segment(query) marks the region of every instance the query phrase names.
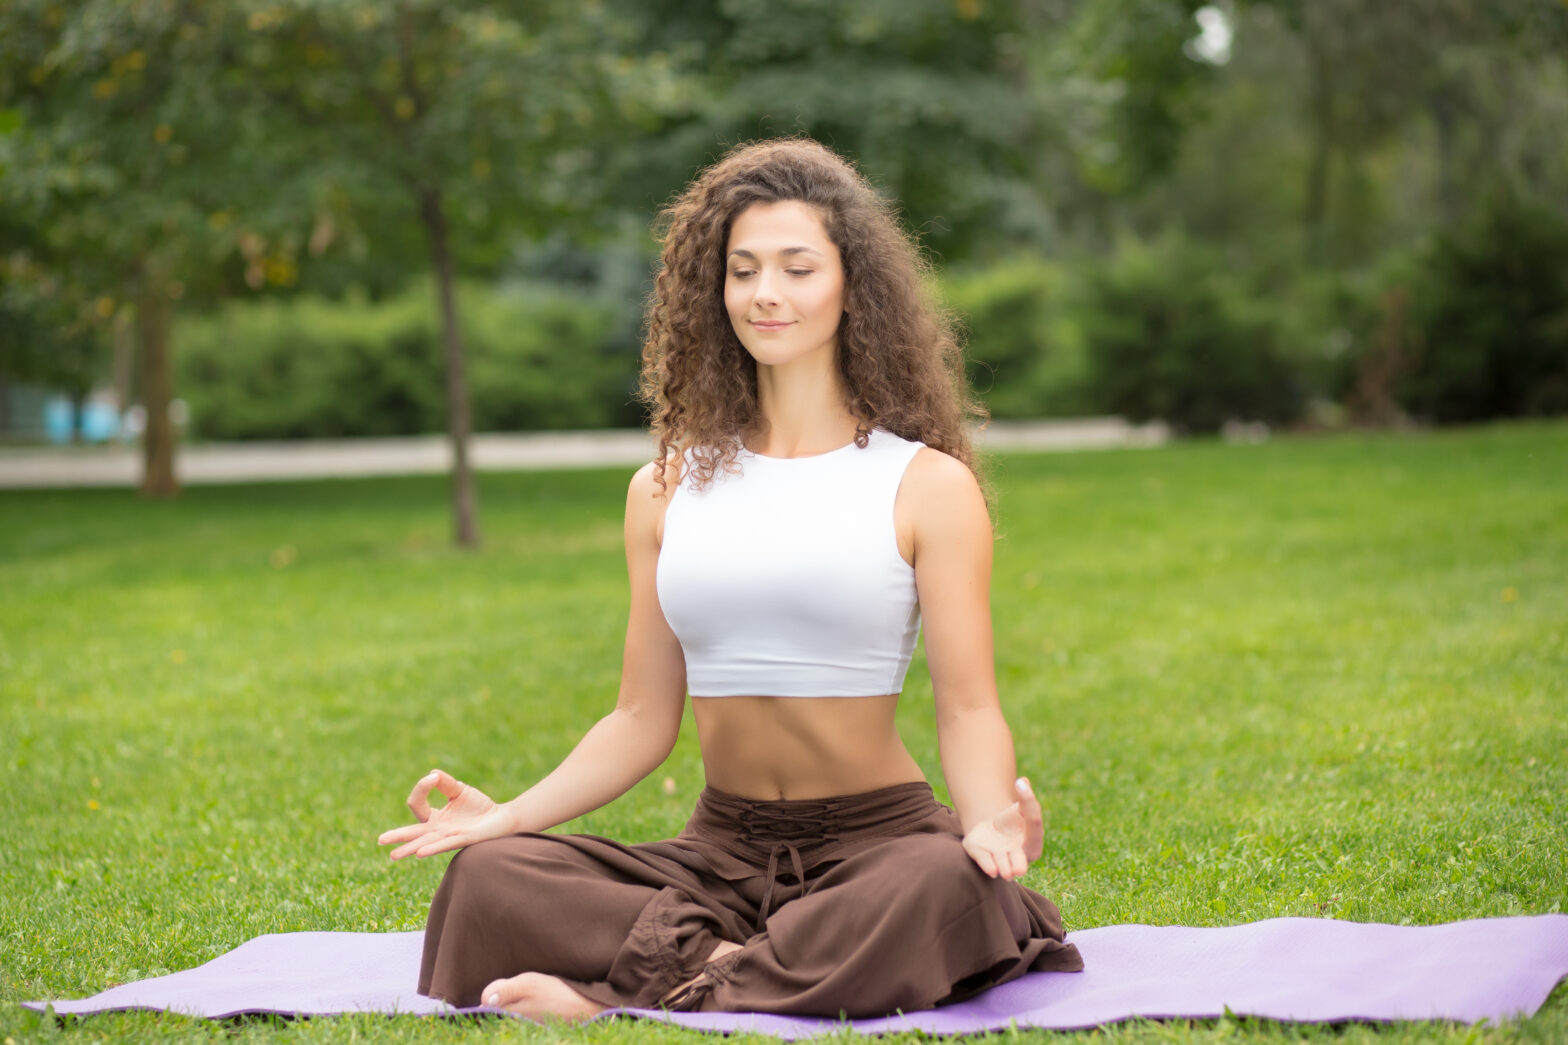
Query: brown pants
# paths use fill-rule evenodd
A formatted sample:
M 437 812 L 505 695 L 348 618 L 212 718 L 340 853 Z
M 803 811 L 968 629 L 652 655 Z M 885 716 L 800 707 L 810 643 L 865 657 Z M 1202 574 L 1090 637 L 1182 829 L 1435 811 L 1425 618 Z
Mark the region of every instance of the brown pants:
M 1081 970 L 1078 950 L 1064 941 L 1059 911 L 1049 900 L 1013 882 L 986 877 L 962 849 L 957 815 L 934 799 L 927 784 L 911 783 L 867 793 L 820 800 L 750 801 L 708 788 L 678 839 L 629 846 L 593 836 L 523 834 L 472 845 L 455 856 L 430 906 L 419 992 L 462 1006 L 479 1004 L 481 990 L 494 979 L 528 971 L 557 975 L 585 997 L 605 1005 L 870 1017 L 960 1000 L 1031 970 Z M 704 964 L 721 940 L 742 944 L 741 950 Z

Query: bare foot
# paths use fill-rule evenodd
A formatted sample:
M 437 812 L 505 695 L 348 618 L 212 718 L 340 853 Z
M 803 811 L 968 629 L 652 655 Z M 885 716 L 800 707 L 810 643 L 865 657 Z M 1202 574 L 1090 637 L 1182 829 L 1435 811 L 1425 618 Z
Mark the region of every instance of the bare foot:
M 536 1021 L 551 1019 L 573 1021 L 588 1020 L 602 1013 L 606 1007 L 583 997 L 556 977 L 539 973 L 528 972 L 506 979 L 498 979 L 487 986 L 480 996 L 484 1005 L 501 1008 Z
M 742 945 L 728 941 L 720 941 L 705 961 L 711 963 L 723 957 L 728 954 L 742 949 Z

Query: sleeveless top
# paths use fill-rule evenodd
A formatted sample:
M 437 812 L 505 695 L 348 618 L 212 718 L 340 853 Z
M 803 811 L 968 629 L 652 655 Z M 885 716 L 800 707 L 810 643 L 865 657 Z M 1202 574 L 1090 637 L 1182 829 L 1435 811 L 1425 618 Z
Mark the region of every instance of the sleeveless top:
M 874 429 L 865 448 L 852 444 L 817 456 L 783 459 L 739 451 L 739 474 L 719 471 L 704 489 L 689 487 L 690 461 L 667 506 L 655 581 L 659 603 L 684 652 L 689 692 L 694 696 L 874 696 L 901 692 L 921 621 L 912 567 L 900 555 L 894 525 L 894 502 L 906 468 L 923 444 Z

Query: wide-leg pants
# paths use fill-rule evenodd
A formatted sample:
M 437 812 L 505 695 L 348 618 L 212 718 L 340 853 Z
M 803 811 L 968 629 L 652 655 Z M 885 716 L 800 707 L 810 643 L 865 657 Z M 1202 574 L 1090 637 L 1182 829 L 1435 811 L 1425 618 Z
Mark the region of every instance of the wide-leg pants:
M 1077 971 L 1083 964 L 1075 947 L 1065 942 L 1059 910 L 1048 899 L 1014 882 L 986 877 L 963 850 L 957 814 L 934 799 L 928 784 L 917 782 L 861 794 L 818 800 L 753 801 L 706 788 L 680 837 L 630 846 L 594 836 L 525 834 L 475 844 L 454 857 L 430 906 L 419 992 L 462 1006 L 479 1004 L 481 990 L 494 979 L 529 971 L 556 975 L 585 997 L 605 1005 L 859 1017 L 917 1010 L 965 998 L 1031 970 Z M 705 961 L 722 940 L 742 947 L 712 963 Z

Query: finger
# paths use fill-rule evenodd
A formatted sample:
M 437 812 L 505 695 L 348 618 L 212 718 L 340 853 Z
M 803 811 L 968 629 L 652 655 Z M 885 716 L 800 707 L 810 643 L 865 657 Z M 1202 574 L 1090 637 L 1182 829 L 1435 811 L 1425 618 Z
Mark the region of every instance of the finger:
M 407 800 L 407 806 L 420 823 L 428 820 L 431 814 L 431 810 L 428 800 L 428 796 L 431 790 L 437 786 L 440 774 L 440 770 L 434 770 L 417 781 Z
M 990 852 L 980 849 L 966 849 L 970 856 L 985 874 L 993 878 L 997 877 L 998 869 L 995 859 Z
M 432 813 L 428 800 L 430 793 L 437 790 L 450 802 L 457 799 L 463 792 L 467 786 L 442 770 L 435 769 L 420 780 L 416 785 L 408 800 L 409 808 L 421 822 L 428 820 Z
M 1043 849 L 1043 811 L 1028 779 L 1021 776 L 1014 785 L 1019 795 L 1020 809 L 1024 819 L 1024 855 L 1026 862 L 1031 862 L 1041 856 Z
M 1040 799 L 1035 798 L 1035 790 L 1027 777 L 1019 777 L 1013 787 L 1014 791 L 1018 792 L 1018 810 L 1024 818 L 1024 823 L 1033 827 L 1039 827 L 1044 821 L 1044 812 L 1040 807 Z
M 427 828 L 418 835 L 409 839 L 392 851 L 390 855 L 392 859 L 401 859 L 410 855 L 417 856 L 427 855 L 422 851 L 427 847 L 447 837 L 448 833 Z
M 424 834 L 427 830 L 426 824 L 417 823 L 393 829 L 383 832 L 378 838 L 378 845 L 398 845 Z
M 996 829 L 1005 833 L 1010 832 L 1017 832 L 1025 827 L 1019 803 L 1015 802 L 1000 811 L 992 817 L 992 824 Z
M 462 848 L 472 843 L 472 839 L 468 835 L 460 834 L 442 836 L 424 843 L 417 848 L 416 855 L 422 858 L 432 856 Z
M 1037 823 L 1043 821 L 1043 811 L 1030 783 L 1027 778 L 1019 777 L 1015 784 L 1015 790 L 1019 799 L 1019 809 L 1026 821 L 1033 821 Z
M 394 849 L 389 855 L 391 860 L 399 860 L 411 855 L 417 855 L 420 848 L 428 842 L 428 836 L 422 835 Z
M 438 769 L 432 771 L 436 779 L 435 787 L 449 801 L 458 799 L 467 786 L 445 772 Z
M 1021 849 L 1009 849 L 1005 855 L 1006 867 L 1004 876 L 1010 879 L 1018 879 L 1026 873 L 1027 867 L 1027 862 Z

